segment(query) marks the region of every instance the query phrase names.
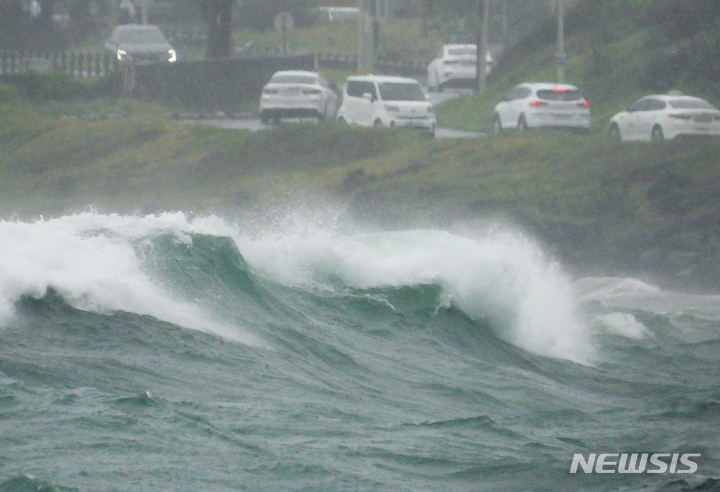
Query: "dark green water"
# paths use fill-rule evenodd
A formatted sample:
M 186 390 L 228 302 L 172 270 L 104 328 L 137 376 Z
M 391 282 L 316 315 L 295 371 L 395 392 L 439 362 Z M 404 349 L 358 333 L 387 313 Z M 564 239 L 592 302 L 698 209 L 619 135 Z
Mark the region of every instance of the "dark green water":
M 0 491 L 61 490 L 98 491 L 651 491 L 720 490 L 720 297 L 667 293 L 637 280 L 614 278 L 569 279 L 528 237 L 500 230 L 462 236 L 434 230 L 353 234 L 310 228 L 251 235 L 214 217 L 191 219 L 182 214 L 130 217 L 88 213 L 32 223 L 0 222 Z M 696 473 L 604 473 L 569 473 L 575 453 L 699 454 Z

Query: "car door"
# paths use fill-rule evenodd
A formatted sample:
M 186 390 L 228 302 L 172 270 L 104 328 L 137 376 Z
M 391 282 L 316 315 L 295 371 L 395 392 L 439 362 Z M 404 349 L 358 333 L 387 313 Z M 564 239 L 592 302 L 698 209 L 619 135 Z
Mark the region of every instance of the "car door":
M 661 121 L 661 117 L 666 106 L 665 102 L 659 99 L 651 98 L 646 99 L 646 104 L 643 111 L 639 112 L 637 124 L 638 138 L 645 140 L 650 140 L 651 138 L 652 130 L 655 124 Z
M 621 134 L 625 140 L 637 140 L 642 138 L 642 134 L 640 128 L 642 119 L 649 105 L 649 99 L 641 99 L 629 107 L 623 119 L 623 123 L 620 127 Z
M 516 86 L 507 97 L 506 104 L 503 105 L 503 113 L 501 116 L 501 121 L 504 128 L 513 128 L 517 127 L 518 121 L 520 116 L 525 110 L 524 106 L 525 100 L 532 92 L 531 88 L 524 86 Z
M 516 112 L 515 106 L 517 105 L 516 100 L 521 91 L 522 87 L 516 86 L 511 92 L 506 95 L 497 107 L 497 112 L 503 128 L 511 128 L 516 126 L 517 118 L 513 116 Z
M 364 126 L 372 126 L 374 122 L 374 105 L 377 100 L 377 91 L 374 82 L 370 81 L 361 81 L 361 96 L 357 101 L 357 108 L 356 115 L 358 123 Z M 370 96 L 369 100 L 367 97 L 368 93 Z
M 348 123 L 355 124 L 359 124 L 360 103 L 362 98 L 363 82 L 356 80 L 348 80 L 346 87 L 346 94 L 343 100 L 342 106 L 343 112 L 343 116 Z

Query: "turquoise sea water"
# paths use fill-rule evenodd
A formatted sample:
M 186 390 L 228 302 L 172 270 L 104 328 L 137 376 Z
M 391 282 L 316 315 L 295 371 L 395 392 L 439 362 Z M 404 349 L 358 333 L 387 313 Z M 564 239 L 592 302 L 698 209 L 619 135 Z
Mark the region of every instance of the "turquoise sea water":
M 49 220 L 0 222 L 0 491 L 53 490 L 108 491 L 650 491 L 720 490 L 720 296 L 671 293 L 632 278 L 571 278 L 530 237 L 498 226 L 463 234 L 432 230 L 351 233 L 307 223 L 249 227 L 213 217 L 190 217 L 180 212 L 145 216 L 118 216 L 88 212 Z M 569 473 L 575 453 L 698 453 L 696 473 Z

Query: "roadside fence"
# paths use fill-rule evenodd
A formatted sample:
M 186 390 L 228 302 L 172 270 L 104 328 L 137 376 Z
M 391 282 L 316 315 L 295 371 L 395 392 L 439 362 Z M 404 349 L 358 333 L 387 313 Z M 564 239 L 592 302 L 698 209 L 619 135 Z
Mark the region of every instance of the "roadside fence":
M 108 53 L 99 53 L 68 51 L 48 53 L 44 53 L 17 51 L 0 51 L 0 70 L 2 74 L 34 71 L 38 72 L 59 71 L 66 73 L 78 78 L 104 77 L 118 70 L 118 60 Z
M 103 77 L 119 70 L 120 65 L 117 59 L 109 53 L 100 53 L 68 51 L 48 53 L 42 53 L 18 51 L 0 51 L 0 73 L 12 73 L 34 71 L 38 72 L 51 71 L 61 71 L 78 78 Z M 304 52 L 297 55 L 305 56 L 309 54 L 315 57 L 315 70 L 327 69 L 348 71 L 353 72 L 357 69 L 358 60 L 357 56 Z M 426 72 L 426 64 L 407 62 L 400 62 L 387 59 L 379 58 L 374 62 L 377 73 L 415 77 L 425 76 Z M 275 58 L 281 55 L 279 50 L 261 50 L 252 48 L 238 52 L 235 58 L 253 58 L 264 57 Z

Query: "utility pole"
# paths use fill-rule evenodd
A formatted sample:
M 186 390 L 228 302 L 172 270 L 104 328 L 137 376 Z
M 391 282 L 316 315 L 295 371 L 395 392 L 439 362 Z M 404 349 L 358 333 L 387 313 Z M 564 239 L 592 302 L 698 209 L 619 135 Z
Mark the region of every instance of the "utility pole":
M 564 0 L 556 0 L 557 18 L 557 32 L 558 50 L 556 56 L 556 61 L 558 65 L 558 74 L 557 78 L 558 83 L 565 83 L 565 76 L 564 65 L 568 59 L 564 48 Z
M 486 77 L 487 75 L 487 62 L 486 58 L 488 50 L 488 36 L 489 14 L 489 4 L 490 0 L 479 0 L 478 7 L 479 26 L 476 43 L 477 48 L 476 51 L 477 56 L 476 67 L 477 92 L 481 94 L 486 93 L 487 89 Z
M 359 32 L 358 49 L 358 72 L 368 72 L 372 71 L 374 64 L 374 33 L 375 25 L 373 11 L 374 2 L 371 0 L 360 0 Z

